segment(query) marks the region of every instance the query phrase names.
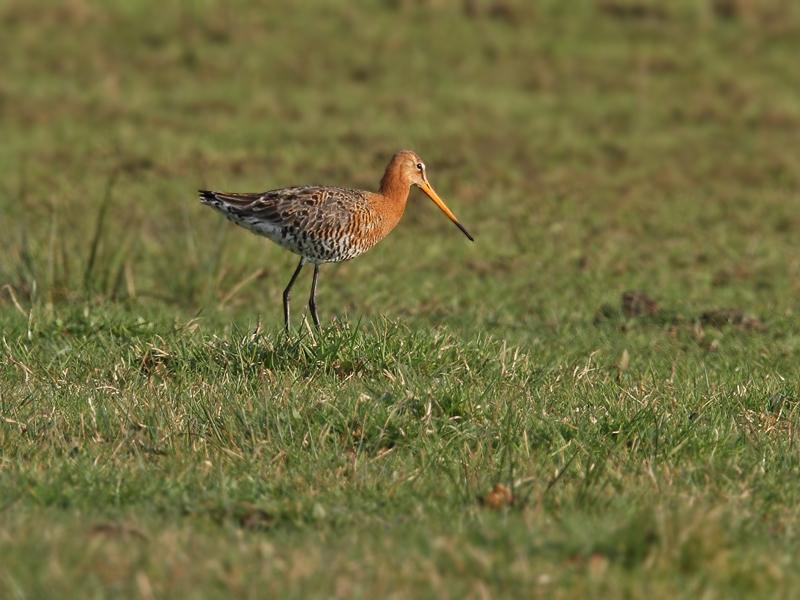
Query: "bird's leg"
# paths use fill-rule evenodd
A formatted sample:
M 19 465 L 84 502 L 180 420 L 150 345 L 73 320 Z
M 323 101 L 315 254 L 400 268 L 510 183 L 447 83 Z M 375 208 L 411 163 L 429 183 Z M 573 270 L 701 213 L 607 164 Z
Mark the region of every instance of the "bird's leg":
M 305 263 L 305 258 L 301 258 L 299 263 L 283 293 L 283 303 L 285 323 L 285 328 L 288 333 L 290 324 L 290 303 L 289 305 L 291 290 Z
M 320 330 L 320 322 L 317 314 L 315 297 L 319 270 L 319 264 L 315 263 L 310 296 L 308 305 L 314 323 L 317 329 Z

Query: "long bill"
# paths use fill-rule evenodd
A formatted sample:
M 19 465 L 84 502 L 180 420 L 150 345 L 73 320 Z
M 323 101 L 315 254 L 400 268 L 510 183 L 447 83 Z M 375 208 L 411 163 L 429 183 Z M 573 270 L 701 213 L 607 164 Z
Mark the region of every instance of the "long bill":
M 474 242 L 474 238 L 458 220 L 454 214 L 446 205 L 427 181 L 423 181 L 420 185 L 420 187 L 423 191 L 439 208 L 461 231 L 469 240 Z

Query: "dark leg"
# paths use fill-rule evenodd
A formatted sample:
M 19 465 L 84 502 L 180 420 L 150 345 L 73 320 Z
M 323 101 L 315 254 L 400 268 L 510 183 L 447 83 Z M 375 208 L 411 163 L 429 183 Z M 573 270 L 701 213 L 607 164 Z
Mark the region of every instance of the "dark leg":
M 283 303 L 285 323 L 285 328 L 287 332 L 289 331 L 290 321 L 290 306 L 289 301 L 292 288 L 305 263 L 305 258 L 301 258 L 299 263 L 283 293 Z
M 309 309 L 314 323 L 317 329 L 320 329 L 320 322 L 317 314 L 315 297 L 319 270 L 319 264 L 315 264 L 312 282 L 311 292 L 309 300 Z

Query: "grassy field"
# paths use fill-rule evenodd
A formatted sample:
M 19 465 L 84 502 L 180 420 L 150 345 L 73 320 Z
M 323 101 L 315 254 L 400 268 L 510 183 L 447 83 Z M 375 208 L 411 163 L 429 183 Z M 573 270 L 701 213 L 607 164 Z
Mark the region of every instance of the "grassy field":
M 81 597 L 577 597 L 785 597 L 800 586 L 796 558 L 800 549 L 800 286 L 800 8 L 780 0 L 373 1 L 308 3 L 290 9 L 283 3 L 135 0 L 120 2 L 0 2 L 0 596 L 6 598 Z M 418 192 L 396 232 L 363 258 L 322 269 L 318 299 L 324 331 L 316 335 L 303 319 L 310 273 L 295 287 L 295 332 L 283 334 L 280 298 L 296 257 L 228 223 L 196 201 L 196 188 L 255 191 L 299 183 L 327 183 L 374 189 L 391 153 L 408 146 L 425 158 L 432 183 L 476 238 L 472 245 Z

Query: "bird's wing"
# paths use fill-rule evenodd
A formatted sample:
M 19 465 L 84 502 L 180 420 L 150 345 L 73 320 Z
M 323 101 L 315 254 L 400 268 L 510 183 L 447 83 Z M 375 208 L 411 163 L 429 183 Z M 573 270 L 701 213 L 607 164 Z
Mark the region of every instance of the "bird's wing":
M 241 219 L 257 219 L 282 227 L 301 229 L 312 235 L 315 228 L 347 226 L 354 214 L 370 209 L 366 193 L 356 190 L 319 186 L 288 187 L 261 193 L 231 193 L 200 190 L 200 197 L 203 202 Z

